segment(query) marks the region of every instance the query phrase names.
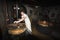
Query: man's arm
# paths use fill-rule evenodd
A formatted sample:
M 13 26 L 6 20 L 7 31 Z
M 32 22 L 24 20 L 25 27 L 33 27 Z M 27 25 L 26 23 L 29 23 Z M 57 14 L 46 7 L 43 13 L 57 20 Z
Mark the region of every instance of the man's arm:
M 22 18 L 17 21 L 14 21 L 14 23 L 18 23 L 24 20 L 26 17 L 23 16 Z
M 24 18 L 26 17 L 22 17 L 22 18 L 18 20 L 20 22 L 26 19 Z

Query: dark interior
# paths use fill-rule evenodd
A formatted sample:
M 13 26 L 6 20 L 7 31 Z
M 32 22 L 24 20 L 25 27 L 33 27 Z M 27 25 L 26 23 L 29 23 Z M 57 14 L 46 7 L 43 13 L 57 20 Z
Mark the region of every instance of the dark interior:
M 33 30 L 32 35 L 28 35 L 26 40 L 60 40 L 60 1 L 56 0 L 0 0 L 0 40 L 18 40 L 15 38 L 20 36 L 19 35 L 15 37 L 11 37 L 14 39 L 9 38 L 10 36 L 9 34 L 8 36 L 7 30 L 8 32 L 7 25 L 10 23 L 12 23 L 11 19 L 8 23 L 6 20 L 8 18 L 12 19 L 12 16 L 14 19 L 15 15 L 17 18 L 16 11 L 14 11 L 12 7 L 13 7 L 13 5 L 17 3 L 19 6 L 20 8 L 21 6 L 25 7 L 25 9 L 30 19 L 31 19 L 32 29 Z M 42 21 L 46 21 L 48 26 L 42 27 L 44 26 L 40 25 L 40 22 L 44 22 Z M 22 37 L 23 39 L 24 40 L 25 40 L 26 37 Z M 20 40 L 22 39 L 17 39 Z

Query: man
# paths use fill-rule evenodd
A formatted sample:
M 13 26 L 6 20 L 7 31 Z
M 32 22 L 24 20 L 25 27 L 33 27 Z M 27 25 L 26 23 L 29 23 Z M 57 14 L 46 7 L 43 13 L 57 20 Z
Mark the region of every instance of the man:
M 22 9 L 21 11 L 21 19 L 17 20 L 19 21 L 14 21 L 14 23 L 18 23 L 22 21 L 25 21 L 25 24 L 28 32 L 31 34 L 32 30 L 31 27 L 31 23 L 29 18 L 27 14 L 25 14 L 25 13 Z

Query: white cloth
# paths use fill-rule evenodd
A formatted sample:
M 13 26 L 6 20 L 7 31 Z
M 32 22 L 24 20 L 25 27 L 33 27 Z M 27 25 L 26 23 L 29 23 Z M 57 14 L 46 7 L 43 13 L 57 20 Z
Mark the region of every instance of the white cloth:
M 26 17 L 24 21 L 25 21 L 25 24 L 28 32 L 31 33 L 32 31 L 31 27 L 31 23 L 29 17 L 25 14 L 23 15 Z
M 27 31 L 30 33 L 32 32 L 31 25 L 30 19 L 29 18 L 27 14 L 24 14 L 20 17 L 24 18 L 26 19 L 24 19 Z M 18 23 L 23 20 L 18 20 L 20 21 L 14 21 L 14 23 Z

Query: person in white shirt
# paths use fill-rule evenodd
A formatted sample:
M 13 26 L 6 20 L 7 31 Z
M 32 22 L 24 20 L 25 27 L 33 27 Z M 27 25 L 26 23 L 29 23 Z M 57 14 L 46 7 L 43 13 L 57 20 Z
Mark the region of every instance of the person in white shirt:
M 26 28 L 29 33 L 31 34 L 32 33 L 31 24 L 30 20 L 27 14 L 25 14 L 25 13 L 22 9 L 21 14 L 21 19 L 17 20 L 19 21 L 14 21 L 14 23 L 20 23 L 21 21 L 25 21 Z

